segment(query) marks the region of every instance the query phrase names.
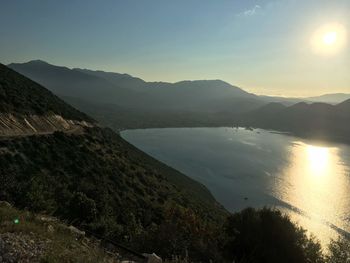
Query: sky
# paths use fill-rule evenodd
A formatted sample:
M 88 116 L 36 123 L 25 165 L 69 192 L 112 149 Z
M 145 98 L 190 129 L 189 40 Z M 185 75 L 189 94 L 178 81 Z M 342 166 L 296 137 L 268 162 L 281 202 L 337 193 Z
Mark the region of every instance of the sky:
M 174 82 L 182 80 L 209 79 L 220 79 L 254 93 L 260 94 L 299 97 L 341 92 L 350 93 L 350 0 L 175 0 L 59 0 L 1 0 L 0 11 L 0 62 L 4 64 L 40 59 L 56 65 L 94 69 L 130 74 L 148 81 L 165 81 Z M 331 47 L 332 52 L 322 52 L 326 47 L 319 43 L 313 43 L 314 35 L 328 25 L 333 29 L 340 25 L 343 36 L 342 45 Z

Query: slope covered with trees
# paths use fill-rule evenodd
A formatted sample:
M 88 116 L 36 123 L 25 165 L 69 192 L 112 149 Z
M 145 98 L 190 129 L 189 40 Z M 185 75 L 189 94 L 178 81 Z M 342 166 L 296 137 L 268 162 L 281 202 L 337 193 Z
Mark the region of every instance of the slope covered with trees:
M 51 113 L 59 115 L 67 119 L 74 120 L 79 120 L 92 121 L 92 119 L 85 114 L 77 110 L 66 103 L 56 96 L 51 92 L 40 85 L 5 66 L 0 63 L 0 113 L 8 113 L 30 115 L 30 114 L 41 115 Z
M 0 199 L 9 201 L 19 207 L 38 212 L 43 211 L 66 220 L 78 226 L 98 234 L 121 242 L 130 246 L 142 249 L 139 239 L 145 237 L 151 229 L 155 229 L 164 222 L 169 209 L 184 209 L 197 216 L 203 224 L 213 224 L 222 221 L 226 213 L 216 202 L 205 187 L 146 155 L 124 141 L 112 131 L 98 128 L 87 128 L 84 135 L 71 135 L 60 132 L 44 136 L 34 136 L 17 139 L 8 139 L 0 141 L 0 168 L 1 194 Z M 157 248 L 148 244 L 148 248 L 156 252 Z

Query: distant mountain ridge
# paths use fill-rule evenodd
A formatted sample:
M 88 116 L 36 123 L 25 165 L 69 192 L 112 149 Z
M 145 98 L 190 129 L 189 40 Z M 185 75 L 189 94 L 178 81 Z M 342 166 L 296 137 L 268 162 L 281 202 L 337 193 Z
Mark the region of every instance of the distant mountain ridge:
M 306 98 L 306 100 L 313 102 L 322 102 L 326 103 L 335 104 L 340 103 L 349 99 L 350 99 L 350 93 L 335 93 L 331 94 L 325 94 L 320 96 L 310 97 Z
M 346 97 L 346 94 L 330 94 L 313 98 L 288 98 L 254 95 L 220 80 L 206 80 L 182 81 L 174 83 L 160 82 L 147 82 L 139 78 L 124 74 L 76 68 L 72 69 L 51 65 L 42 61 L 31 61 L 27 63 L 8 65 L 15 70 L 43 84 L 79 109 L 86 112 L 106 125 L 118 130 L 130 128 L 177 127 L 230 126 L 236 123 L 280 130 L 286 130 L 301 133 L 300 129 L 305 126 L 309 134 L 314 129 L 328 129 L 325 133 L 329 136 L 331 131 L 325 125 L 331 125 L 340 129 L 335 134 L 343 133 L 346 125 L 337 123 L 347 121 L 346 117 L 348 113 L 346 106 L 337 112 L 332 106 L 318 101 L 330 99 L 334 101 L 341 100 Z M 318 102 L 310 105 L 310 100 L 314 100 Z M 339 118 L 343 113 L 344 117 Z
M 60 95 L 69 96 L 88 99 L 92 99 L 96 102 L 113 102 L 109 99 L 115 97 L 119 97 L 121 102 L 129 97 L 134 95 L 131 91 L 118 87 L 108 81 L 98 77 L 65 67 L 58 66 L 54 66 L 46 62 L 39 60 L 36 60 L 21 64 L 20 63 L 16 64 L 13 63 L 7 66 L 46 87 L 56 94 Z
M 147 84 L 145 81 L 139 78 L 137 78 L 127 74 L 123 74 L 111 72 L 108 72 L 97 70 L 96 71 L 87 69 L 73 68 L 74 71 L 77 71 L 107 80 L 108 81 L 112 84 L 118 86 L 139 91 L 145 87 L 143 86 Z
M 146 82 L 138 78 L 125 74 L 89 70 L 85 69 L 69 69 L 65 67 L 54 66 L 45 62 L 36 60 L 25 63 L 12 63 L 7 66 L 45 86 L 60 96 L 74 97 L 85 100 L 89 102 L 107 104 L 113 104 L 129 108 L 137 108 L 145 110 L 153 109 L 166 110 L 172 110 L 179 109 L 183 110 L 216 111 L 215 107 L 221 104 L 226 104 L 229 111 L 235 110 L 239 110 L 234 104 L 234 100 L 242 98 L 249 101 L 248 105 L 254 106 L 253 101 L 258 101 L 258 97 L 220 80 L 181 81 L 176 83 L 156 82 Z M 211 101 L 217 101 L 216 104 L 209 107 Z M 229 100 L 233 100 L 230 106 Z
M 289 132 L 293 133 L 297 135 L 321 139 L 330 139 L 350 143 L 349 133 L 350 135 L 350 99 L 349 99 L 341 103 L 334 105 L 323 103 L 309 103 L 301 102 L 290 106 L 286 106 L 279 103 L 270 103 L 256 110 L 241 115 L 238 122 L 242 125 L 268 129 L 272 129 Z

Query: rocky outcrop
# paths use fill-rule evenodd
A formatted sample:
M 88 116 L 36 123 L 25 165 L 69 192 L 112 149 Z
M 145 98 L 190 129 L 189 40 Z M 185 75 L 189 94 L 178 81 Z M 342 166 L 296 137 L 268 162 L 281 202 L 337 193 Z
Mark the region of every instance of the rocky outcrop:
M 24 135 L 47 134 L 57 131 L 76 132 L 80 130 L 85 127 L 90 127 L 94 125 L 85 121 L 68 120 L 59 115 L 53 114 L 41 115 L 43 116 L 35 115 L 16 115 L 5 113 L 0 113 L 0 136 L 19 136 Z
M 21 262 L 25 263 L 40 262 L 40 258 L 44 252 L 46 248 L 51 241 L 47 239 L 39 239 L 32 233 L 27 234 L 21 233 L 5 233 L 0 235 L 0 262 L 9 263 Z
M 161 258 L 154 253 L 150 254 L 144 253 L 143 255 L 146 257 L 147 263 L 161 263 L 163 262 Z

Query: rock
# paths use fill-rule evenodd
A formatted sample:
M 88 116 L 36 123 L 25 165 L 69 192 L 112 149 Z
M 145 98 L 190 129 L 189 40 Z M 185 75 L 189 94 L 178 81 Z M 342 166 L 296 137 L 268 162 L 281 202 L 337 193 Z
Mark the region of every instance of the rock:
M 47 231 L 50 233 L 53 233 L 54 231 L 54 227 L 52 225 L 48 225 L 47 227 Z
M 3 239 L 0 237 L 0 250 L 1 252 L 4 251 L 5 247 L 5 243 Z
M 39 262 L 40 257 L 42 256 L 47 246 L 47 242 L 33 237 L 29 235 L 21 233 L 4 233 L 0 235 L 0 255 L 1 259 L 0 263 L 8 263 L 23 262 L 27 263 L 32 262 Z
M 18 260 L 17 256 L 13 253 L 6 253 L 4 254 L 3 254 L 2 258 L 3 262 L 10 263 L 18 262 Z
M 143 253 L 143 257 L 144 255 L 147 259 L 147 263 L 162 263 L 162 259 L 154 253 L 151 254 Z
M 69 226 L 68 228 L 71 232 L 73 234 L 77 237 L 81 237 L 85 236 L 85 232 L 80 230 L 73 226 Z
M 5 201 L 0 201 L 0 207 L 10 208 L 13 206 L 11 204 Z
M 37 216 L 37 219 L 44 222 L 57 222 L 58 220 L 57 218 L 44 215 L 39 215 L 41 216 Z

